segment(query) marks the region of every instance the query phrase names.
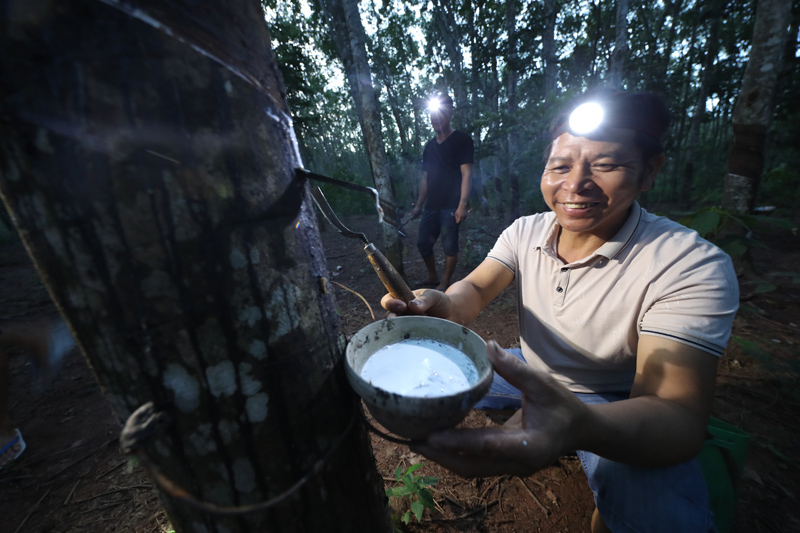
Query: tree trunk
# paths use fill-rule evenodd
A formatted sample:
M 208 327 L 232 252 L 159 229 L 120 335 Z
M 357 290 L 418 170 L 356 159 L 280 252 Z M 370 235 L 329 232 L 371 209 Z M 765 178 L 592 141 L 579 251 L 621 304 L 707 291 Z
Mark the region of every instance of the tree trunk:
M 509 223 L 520 217 L 519 176 L 517 170 L 518 152 L 516 117 L 518 112 L 517 99 L 518 60 L 517 55 L 517 36 L 516 27 L 517 5 L 516 0 L 506 0 L 506 32 L 508 36 L 508 47 L 506 61 L 508 66 L 506 83 L 507 97 L 507 108 L 509 124 L 507 139 L 507 153 L 506 162 L 508 173 L 509 193 Z
M 437 0 L 434 4 L 434 17 L 451 65 L 451 75 L 450 84 L 454 92 L 456 108 L 460 111 L 457 117 L 462 123 L 462 128 L 467 129 L 472 117 L 463 71 L 463 57 L 460 44 L 461 36 L 451 9 L 453 9 L 452 5 L 442 0 Z
M 327 287 L 325 259 L 304 184 L 293 177 L 299 163 L 279 72 L 273 58 L 262 11 L 257 1 L 100 2 L 95 0 L 25 3 L 0 1 L 0 116 L 0 191 L 27 249 L 117 415 L 123 420 L 146 401 L 171 416 L 170 426 L 146 440 L 143 451 L 166 477 L 199 499 L 220 506 L 242 506 L 268 501 L 282 494 L 323 462 L 322 468 L 278 507 L 238 516 L 210 515 L 188 507 L 170 492 L 160 490 L 169 518 L 177 531 L 239 532 L 391 531 L 383 492 L 354 395 L 345 381 L 334 299 Z
M 330 16 L 331 35 L 343 61 L 358 114 L 372 171 L 374 184 L 380 195 L 380 203 L 388 219 L 394 223 L 399 223 L 397 215 L 395 193 L 382 135 L 381 120 L 377 96 L 373 84 L 366 48 L 366 39 L 356 0 L 325 0 L 324 4 Z M 398 231 L 390 224 L 382 224 L 383 246 L 383 253 L 398 271 L 403 275 L 402 244 Z
M 555 40 L 556 22 L 558 11 L 558 7 L 555 0 L 544 0 L 545 20 L 544 26 L 542 52 L 545 64 L 544 70 L 545 82 L 545 102 L 551 102 L 555 96 L 557 85 L 557 81 L 558 63 L 556 51 Z
M 764 163 L 766 138 L 772 116 L 777 78 L 781 68 L 781 59 L 791 13 L 791 0 L 761 0 L 758 4 L 750 54 L 742 83 L 742 87 L 733 111 L 733 139 L 728 160 L 727 173 L 723 191 L 722 205 L 734 211 L 747 212 L 752 211 Z
M 627 28 L 628 0 L 616 0 L 616 24 L 615 22 L 616 37 L 613 51 L 611 57 L 609 69 L 608 83 L 611 88 L 618 89 L 622 89 L 623 66 L 628 49 L 627 38 Z
M 700 131 L 704 116 L 714 71 L 714 65 L 718 54 L 719 44 L 719 29 L 722 10 L 715 10 L 711 12 L 709 34 L 706 40 L 707 46 L 706 53 L 701 74 L 700 84 L 697 93 L 690 128 L 685 160 L 682 185 L 680 191 L 680 204 L 683 209 L 688 209 L 691 204 L 691 192 L 694 175 L 694 162 L 700 141 Z

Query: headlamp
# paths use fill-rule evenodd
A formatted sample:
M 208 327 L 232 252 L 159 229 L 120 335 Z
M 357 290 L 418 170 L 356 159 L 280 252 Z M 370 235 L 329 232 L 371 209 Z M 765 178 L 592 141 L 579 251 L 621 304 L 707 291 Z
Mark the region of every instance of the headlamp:
M 437 112 L 441 109 L 442 105 L 441 102 L 438 97 L 432 97 L 429 101 L 427 105 L 429 112 L 433 113 Z
M 602 124 L 605 113 L 603 107 L 593 101 L 579 106 L 570 114 L 568 123 L 571 130 L 579 134 L 584 134 L 589 133 L 595 130 Z
M 617 128 L 630 129 L 642 134 L 647 135 L 659 142 L 667 126 L 661 125 L 639 109 L 632 108 L 618 102 L 602 102 L 594 101 L 581 104 L 570 113 L 566 121 L 553 131 L 553 140 L 564 133 L 570 133 L 575 136 L 602 135 L 605 128 Z

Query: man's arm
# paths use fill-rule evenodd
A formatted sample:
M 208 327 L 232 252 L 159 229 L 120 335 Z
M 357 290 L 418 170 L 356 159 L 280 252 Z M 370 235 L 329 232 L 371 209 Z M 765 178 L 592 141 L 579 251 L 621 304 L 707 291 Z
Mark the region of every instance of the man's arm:
M 427 179 L 428 173 L 425 171 L 421 180 L 418 198 L 414 208 L 411 213 L 411 217 L 412 219 L 417 217 L 421 211 L 425 201 L 427 197 Z
M 471 190 L 471 164 L 461 164 L 460 169 L 462 178 L 461 183 L 461 193 L 459 205 L 455 213 L 455 218 L 457 223 L 462 222 L 466 217 L 467 206 Z
M 395 299 L 388 294 L 383 297 L 381 305 L 391 313 L 401 315 L 407 314 L 432 316 L 449 320 L 464 325 L 472 323 L 483 308 L 487 305 L 514 280 L 514 275 L 507 267 L 492 259 L 485 259 L 479 266 L 463 279 L 451 285 L 445 293 L 429 289 L 421 289 L 414 291 L 415 299 L 407 304 L 401 300 Z
M 613 460 L 638 466 L 655 467 L 678 463 L 691 459 L 701 450 L 705 437 L 705 430 L 711 410 L 715 385 L 718 357 L 680 342 L 649 335 L 642 335 L 638 345 L 637 368 L 630 400 L 589 407 L 590 413 L 576 442 L 576 447 Z
M 523 393 L 523 407 L 504 427 L 445 431 L 431 435 L 427 443 L 414 449 L 460 475 L 474 477 L 506 474 L 529 475 L 550 464 L 561 455 L 580 449 L 620 462 L 642 467 L 657 467 L 680 463 L 694 457 L 702 446 L 713 397 L 717 363 L 715 356 L 675 341 L 652 336 L 641 336 L 636 375 L 631 399 L 602 405 L 586 405 L 550 376 L 504 352 L 492 341 L 487 350 L 497 372 Z

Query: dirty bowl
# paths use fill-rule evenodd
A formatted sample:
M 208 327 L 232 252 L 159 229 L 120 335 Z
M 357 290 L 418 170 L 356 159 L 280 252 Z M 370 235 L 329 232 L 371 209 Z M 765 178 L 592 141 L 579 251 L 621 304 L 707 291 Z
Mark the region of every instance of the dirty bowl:
M 486 344 L 477 334 L 465 327 L 449 321 L 432 317 L 412 316 L 403 316 L 386 319 L 372 323 L 358 331 L 351 339 L 346 350 L 346 370 L 347 378 L 356 393 L 362 398 L 373 417 L 390 432 L 409 439 L 423 439 L 433 432 L 454 427 L 464 418 L 473 405 L 487 393 L 492 382 L 493 370 L 486 352 Z M 466 376 L 468 384 L 455 392 L 438 396 L 415 396 L 389 391 L 374 385 L 362 377 L 363 367 L 376 352 L 382 348 L 402 342 L 415 340 L 434 341 L 456 349 L 468 357 L 478 371 Z

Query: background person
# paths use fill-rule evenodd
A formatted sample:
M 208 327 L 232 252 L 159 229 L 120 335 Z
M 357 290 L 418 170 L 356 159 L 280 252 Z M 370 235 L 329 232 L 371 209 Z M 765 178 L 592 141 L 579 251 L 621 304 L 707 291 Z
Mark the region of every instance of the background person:
M 561 455 L 577 451 L 597 505 L 592 520 L 592 531 L 712 532 L 714 528 L 705 481 L 696 458 L 703 444 L 713 398 L 718 358 L 726 346 L 738 304 L 738 284 L 729 256 L 682 225 L 646 212 L 635 201 L 639 192 L 649 189 L 665 160 L 659 141 L 669 125 L 669 113 L 660 99 L 648 94 L 615 93 L 598 98 L 593 124 L 581 124 L 575 103 L 553 123 L 550 154 L 541 179 L 541 191 L 552 212 L 520 218 L 505 230 L 484 262 L 445 292 L 422 289 L 408 305 L 387 295 L 381 303 L 391 313 L 427 314 L 467 325 L 504 289 L 516 279 L 520 301 L 520 349 L 510 354 L 490 341 L 487 351 L 497 373 L 491 391 L 477 406 L 484 408 L 520 408 L 503 427 L 448 431 L 435 434 L 415 450 L 463 476 L 529 475 L 553 463 Z
M 411 213 L 411 220 L 423 212 L 419 228 L 417 246 L 427 268 L 427 278 L 416 283 L 422 286 L 436 286 L 438 290 L 445 290 L 451 284 L 458 258 L 458 233 L 460 224 L 466 218 L 470 187 L 471 166 L 474 162 L 474 143 L 468 134 L 452 128 L 451 121 L 454 110 L 452 98 L 447 95 L 441 95 L 433 100 L 430 109 L 431 123 L 436 134 L 426 145 L 423 152 L 423 173 L 417 202 Z M 444 277 L 439 281 L 433 247 L 440 235 L 445 255 Z

